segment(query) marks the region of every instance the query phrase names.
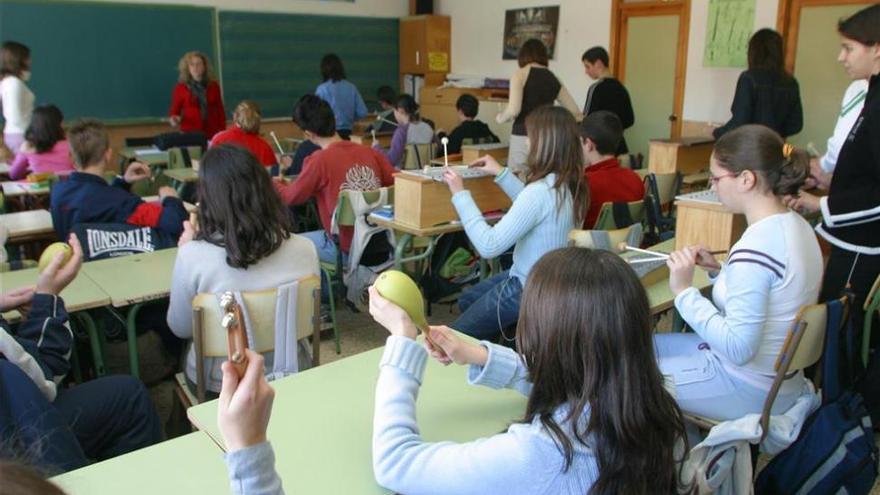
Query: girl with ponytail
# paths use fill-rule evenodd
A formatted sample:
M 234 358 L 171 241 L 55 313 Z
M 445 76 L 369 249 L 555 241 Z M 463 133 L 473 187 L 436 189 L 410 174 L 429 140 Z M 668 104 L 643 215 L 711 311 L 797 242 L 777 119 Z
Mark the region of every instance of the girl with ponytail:
M 745 215 L 749 227 L 731 248 L 726 263 L 720 263 L 702 246 L 692 246 L 672 253 L 667 263 L 670 269 L 670 287 L 675 295 L 675 307 L 695 333 L 665 334 L 655 336 L 660 369 L 674 379 L 678 404 L 684 411 L 718 420 L 736 419 L 750 413 L 760 413 L 775 374 L 775 362 L 800 307 L 817 302 L 822 274 L 822 257 L 814 232 L 803 218 L 785 206 L 782 197 L 797 192 L 809 174 L 809 156 L 805 151 L 793 148 L 771 129 L 760 125 L 746 125 L 727 133 L 717 141 L 710 162 L 710 182 L 720 200 L 728 209 Z M 773 413 L 785 412 L 802 394 L 811 393 L 802 372 L 783 382 L 773 408 Z M 704 297 L 691 284 L 696 265 L 708 270 L 714 284 L 711 300 Z

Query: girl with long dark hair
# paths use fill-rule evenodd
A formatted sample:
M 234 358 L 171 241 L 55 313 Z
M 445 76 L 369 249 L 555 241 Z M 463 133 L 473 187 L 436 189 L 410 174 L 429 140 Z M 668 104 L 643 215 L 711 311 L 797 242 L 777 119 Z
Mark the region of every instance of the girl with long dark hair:
M 476 344 L 462 339 L 449 327 L 433 326 L 427 331 L 433 345 L 416 343 L 416 328 L 405 312 L 370 289 L 370 312 L 389 332 L 376 389 L 373 438 L 373 469 L 378 482 L 388 489 L 412 495 L 427 493 L 486 494 L 620 494 L 675 493 L 684 491 L 678 471 L 687 447 L 683 418 L 671 395 L 665 390 L 663 378 L 654 359 L 651 315 L 646 293 L 638 278 L 621 257 L 609 252 L 570 247 L 548 252 L 534 267 L 524 289 L 516 339 L 517 351 L 484 341 Z M 511 388 L 529 397 L 524 416 L 501 434 L 467 443 L 422 441 L 417 424 L 415 403 L 429 354 L 444 364 L 469 365 L 468 382 L 495 388 Z
M 582 225 L 589 195 L 583 172 L 583 153 L 577 125 L 571 113 L 562 107 L 544 106 L 533 111 L 527 119 L 530 145 L 524 184 L 507 168 L 503 167 L 488 154 L 470 165 L 496 177 L 495 181 L 513 201 L 511 208 L 497 224 L 489 226 L 460 176 L 450 169 L 443 175 L 452 193 L 452 202 L 469 239 L 483 258 L 495 258 L 513 247 L 513 264 L 509 270 L 489 278 L 465 291 L 458 301 L 462 314 L 451 326 L 473 337 L 492 340 L 517 321 L 521 293 L 527 277 L 534 264 L 546 253 L 567 244 L 569 231 Z
M 783 40 L 778 32 L 765 28 L 754 33 L 750 39 L 748 47 L 748 69 L 740 74 L 731 108 L 732 116 L 726 124 L 713 130 L 713 136 L 717 139 L 726 133 L 740 126 L 748 124 L 762 124 L 772 129 L 784 137 L 796 134 L 803 128 L 803 113 L 797 80 L 784 69 Z
M 74 167 L 71 157 L 68 142 L 62 125 L 63 121 L 63 114 L 57 106 L 53 105 L 39 106 L 34 110 L 31 122 L 26 131 L 25 136 L 26 140 L 22 145 L 10 168 L 9 174 L 11 179 L 15 180 L 25 177 L 28 172 L 35 173 L 43 173 L 66 174 L 74 171 Z
M 208 150 L 201 162 L 197 192 L 199 198 L 197 231 L 186 221 L 173 273 L 167 322 L 174 334 L 183 339 L 192 339 L 192 300 L 198 293 L 216 293 L 226 291 L 252 291 L 276 288 L 309 275 L 318 275 L 318 258 L 313 244 L 306 238 L 293 234 L 288 212 L 272 188 L 269 176 L 250 151 L 234 145 L 219 145 Z M 207 358 L 205 365 L 207 390 L 216 393 L 220 392 L 222 358 Z M 186 372 L 188 380 L 195 384 L 196 371 L 194 351 L 190 349 L 187 359 Z M 272 368 L 272 353 L 266 353 L 267 367 Z

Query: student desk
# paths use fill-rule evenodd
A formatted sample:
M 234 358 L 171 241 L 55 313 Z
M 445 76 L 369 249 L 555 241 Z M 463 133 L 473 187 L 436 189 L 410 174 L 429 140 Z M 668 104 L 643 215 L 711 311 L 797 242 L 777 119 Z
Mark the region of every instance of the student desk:
M 3 194 L 8 198 L 27 196 L 44 196 L 49 194 L 50 190 L 49 186 L 44 186 L 37 183 L 32 183 L 24 181 L 5 181 L 0 184 L 2 186 Z
M 390 493 L 376 484 L 372 471 L 371 443 L 375 385 L 378 375 L 378 366 L 383 348 L 379 348 L 328 364 L 273 382 L 276 393 L 268 433 L 276 454 L 276 467 L 287 493 L 379 494 Z M 429 358 L 417 404 L 417 415 L 422 436 L 425 441 L 447 440 L 465 442 L 502 432 L 525 411 L 526 397 L 510 390 L 496 390 L 466 384 L 466 367 L 455 365 L 445 367 Z M 187 414 L 194 425 L 204 431 L 222 446 L 222 441 L 216 422 L 217 400 L 188 408 Z
M 136 337 L 136 315 L 146 302 L 167 297 L 170 293 L 172 273 L 178 249 L 173 248 L 150 252 L 83 263 L 80 276 L 84 275 L 90 279 L 102 290 L 110 296 L 112 308 L 128 308 L 126 320 L 130 367 L 132 376 L 139 377 L 138 355 Z
M 169 158 L 169 152 L 149 147 L 127 147 L 122 149 L 119 153 L 124 162 L 137 161 L 152 166 L 162 166 L 167 165 Z
M 55 239 L 55 234 L 50 211 L 43 209 L 4 214 L 0 215 L 0 225 L 5 226 L 8 230 L 8 242 L 13 243 L 20 243 L 38 240 Z
M 61 292 L 60 296 L 64 301 L 65 307 L 73 322 L 82 325 L 89 336 L 96 374 L 100 376 L 104 375 L 104 364 L 101 339 L 94 321 L 86 310 L 107 306 L 111 301 L 111 297 L 88 277 L 82 274 L 82 268 L 80 274 Z M 39 276 L 39 268 L 32 268 L 15 271 L 0 273 L 0 293 L 23 287 L 35 286 Z M 3 314 L 4 318 L 11 322 L 15 322 L 21 319 L 21 315 L 18 311 L 14 310 Z
M 11 168 L 9 164 L 4 162 L 0 162 L 0 178 L 7 179 L 9 174 L 10 168 Z
M 162 175 L 168 177 L 172 182 L 179 195 L 182 194 L 183 190 L 187 183 L 193 183 L 198 181 L 198 171 L 192 168 L 176 168 L 172 169 L 166 169 L 162 171 Z
M 50 479 L 69 495 L 114 495 L 124 493 L 128 495 L 178 494 L 231 494 L 228 475 L 221 452 L 208 436 L 200 432 L 196 432 L 57 476 Z

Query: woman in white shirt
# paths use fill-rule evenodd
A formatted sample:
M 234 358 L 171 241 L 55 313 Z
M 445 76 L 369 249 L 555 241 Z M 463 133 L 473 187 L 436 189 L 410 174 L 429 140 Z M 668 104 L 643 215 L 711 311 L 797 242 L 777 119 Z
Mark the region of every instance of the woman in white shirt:
M 26 84 L 30 77 L 30 51 L 28 47 L 15 41 L 5 41 L 0 49 L 0 105 L 5 123 L 3 144 L 7 151 L 0 150 L 0 155 L 17 153 L 24 140 L 24 134 L 30 123 L 35 97 Z
M 760 413 L 775 374 L 774 364 L 800 307 L 817 302 L 822 274 L 822 258 L 814 232 L 805 219 L 782 204 L 782 196 L 796 192 L 808 176 L 809 157 L 805 151 L 794 149 L 772 130 L 760 125 L 745 125 L 725 134 L 717 141 L 710 162 L 710 181 L 720 200 L 729 210 L 746 215 L 748 226 L 740 240 L 731 247 L 726 263 L 719 264 L 705 248 L 695 246 L 672 252 L 668 263 L 670 270 L 670 287 L 675 295 L 675 307 L 695 333 L 656 335 L 655 340 L 661 371 L 674 378 L 677 402 L 684 411 L 719 420 L 735 419 L 750 413 Z M 806 391 L 804 374 L 797 372 L 783 382 L 773 408 L 774 413 L 786 411 Z M 694 268 L 698 265 L 709 271 L 714 284 L 711 300 L 704 297 L 692 284 Z

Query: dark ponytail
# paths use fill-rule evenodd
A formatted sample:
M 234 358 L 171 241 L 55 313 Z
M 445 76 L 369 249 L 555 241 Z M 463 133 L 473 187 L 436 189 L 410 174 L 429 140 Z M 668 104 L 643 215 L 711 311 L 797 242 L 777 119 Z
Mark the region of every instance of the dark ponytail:
M 809 156 L 806 151 L 797 149 L 786 143 L 778 133 L 763 125 L 751 124 L 739 127 L 723 135 L 715 144 L 713 155 L 718 163 L 725 169 L 737 174 L 749 170 L 760 177 L 761 187 L 777 196 L 797 193 L 809 174 Z
M 401 94 L 398 99 L 394 107 L 404 112 L 409 116 L 411 120 L 416 121 L 420 120 L 419 111 L 419 105 L 411 95 L 405 94 Z

